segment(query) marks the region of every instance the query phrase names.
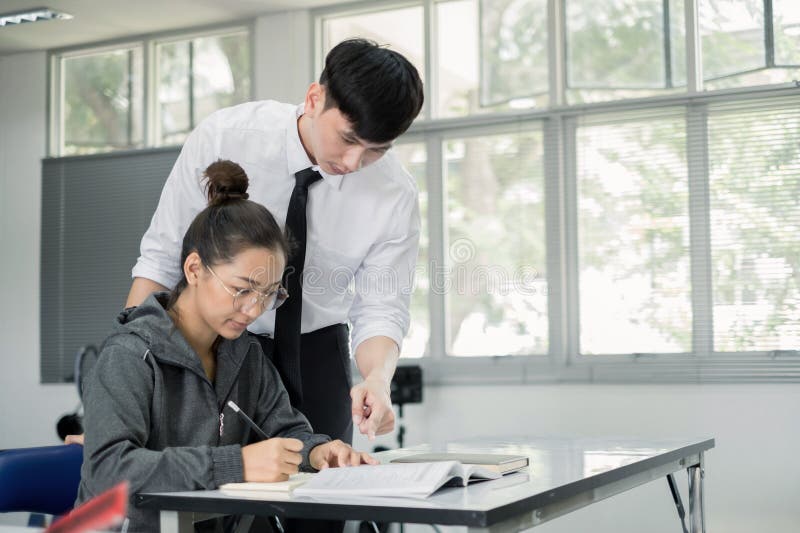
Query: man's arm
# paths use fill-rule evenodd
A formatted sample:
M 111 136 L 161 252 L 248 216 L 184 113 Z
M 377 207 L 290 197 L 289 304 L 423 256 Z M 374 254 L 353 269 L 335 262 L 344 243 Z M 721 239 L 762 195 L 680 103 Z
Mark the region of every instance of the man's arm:
M 351 389 L 353 422 L 362 434 L 366 434 L 371 439 L 378 435 L 390 432 L 394 428 L 395 417 L 391 404 L 390 387 L 399 357 L 399 348 L 393 339 L 383 336 L 377 336 L 366 339 L 359 344 L 355 356 L 356 362 L 364 381 Z
M 136 277 L 133 281 L 125 306 L 126 308 L 140 305 L 151 293 L 159 291 L 166 291 L 170 289 L 156 282 L 146 278 Z

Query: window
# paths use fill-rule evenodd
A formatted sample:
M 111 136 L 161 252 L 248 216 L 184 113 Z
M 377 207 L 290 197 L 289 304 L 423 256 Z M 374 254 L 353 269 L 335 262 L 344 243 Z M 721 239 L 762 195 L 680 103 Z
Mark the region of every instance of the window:
M 692 325 L 688 183 L 686 153 L 685 114 L 678 110 L 671 113 L 634 117 L 600 115 L 582 120 L 576 134 L 580 319 L 580 351 L 584 354 L 656 353 L 690 352 L 692 348 Z
M 800 4 L 791 0 L 699 0 L 700 26 L 702 39 L 704 76 L 707 80 L 706 88 L 711 89 L 778 83 L 791 81 L 800 75 Z
M 722 352 L 789 350 L 800 347 L 800 203 L 800 108 L 796 98 L 788 101 L 760 102 L 749 105 L 720 105 L 711 109 L 708 120 L 712 274 L 713 278 L 714 350 Z
M 182 143 L 186 136 L 202 119 L 215 110 L 251 99 L 251 69 L 249 28 L 230 28 L 220 31 L 190 36 L 184 35 L 157 39 L 145 38 L 135 42 L 97 48 L 82 48 L 52 52 L 51 126 L 50 151 L 52 155 L 76 155 Z
M 208 36 L 187 40 L 160 42 L 155 45 L 158 69 L 157 141 L 159 145 L 182 144 L 188 134 L 202 119 L 215 110 L 247 101 L 250 96 L 250 77 L 249 36 L 246 31 Z
M 507 110 L 547 106 L 548 80 L 547 32 L 547 0 L 454 0 L 436 3 L 438 87 L 436 103 L 436 115 L 440 117 L 452 117 Z
M 131 46 L 107 50 L 98 50 L 62 56 L 57 64 L 63 82 L 59 121 L 62 126 L 60 153 L 68 156 L 120 149 L 131 149 L 141 147 L 144 141 L 142 116 L 143 104 L 143 83 L 142 46 Z
M 544 107 L 548 104 L 547 0 L 518 0 L 502 2 L 480 0 L 481 70 L 480 81 L 481 107 L 485 109 L 507 101 L 509 108 Z M 441 16 L 439 20 L 448 20 Z
M 396 149 L 420 184 L 424 220 L 418 285 L 412 305 L 412 326 L 403 355 L 420 357 L 435 382 L 564 380 L 657 381 L 800 381 L 800 202 L 800 89 L 786 81 L 800 79 L 800 4 L 791 0 L 449 0 L 410 0 L 380 7 L 368 2 L 313 11 L 318 27 L 317 65 L 327 50 L 351 33 L 366 36 L 382 13 L 409 31 L 386 40 L 406 52 L 426 75 L 426 112 L 410 129 L 411 140 Z
M 445 141 L 443 177 L 446 189 L 447 267 L 447 319 L 451 338 L 447 353 L 458 356 L 547 354 L 548 344 L 547 285 L 545 268 L 543 150 L 541 131 L 534 131 L 452 138 Z
M 676 87 L 686 87 L 684 0 L 618 0 L 612 1 L 568 0 L 566 4 L 567 50 L 567 77 L 568 95 L 571 102 L 582 102 L 655 95 Z

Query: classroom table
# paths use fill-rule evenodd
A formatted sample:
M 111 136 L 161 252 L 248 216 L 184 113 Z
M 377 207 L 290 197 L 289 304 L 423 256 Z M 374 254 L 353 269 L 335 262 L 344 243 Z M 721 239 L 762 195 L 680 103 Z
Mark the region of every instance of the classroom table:
M 431 446 L 423 445 L 375 454 L 384 464 L 394 458 L 413 453 L 447 451 L 528 455 L 531 467 L 496 480 L 471 484 L 465 488 L 442 488 L 427 499 L 389 498 L 310 499 L 282 493 L 265 496 L 231 496 L 217 490 L 207 491 L 140 493 L 135 498 L 137 507 L 160 510 L 161 533 L 188 533 L 194 520 L 222 514 L 253 515 L 320 519 L 353 520 L 466 526 L 469 533 L 485 532 L 500 533 L 519 532 L 649 482 L 662 479 L 669 483 L 676 508 L 676 526 L 692 533 L 705 532 L 703 484 L 704 470 L 704 453 L 714 447 L 714 438 L 652 440 L 614 437 L 590 438 L 516 437 L 507 439 L 460 441 Z M 688 526 L 674 473 L 683 470 L 688 473 Z

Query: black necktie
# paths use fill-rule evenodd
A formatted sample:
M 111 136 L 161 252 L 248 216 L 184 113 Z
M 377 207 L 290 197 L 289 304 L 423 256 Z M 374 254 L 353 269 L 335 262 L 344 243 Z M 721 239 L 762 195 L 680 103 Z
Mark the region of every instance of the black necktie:
M 283 278 L 284 285 L 290 296 L 276 312 L 275 328 L 276 362 L 283 379 L 293 407 L 298 408 L 302 405 L 302 383 L 300 368 L 301 321 L 302 313 L 302 277 L 305 260 L 307 231 L 306 210 L 309 186 L 323 177 L 316 171 L 308 168 L 295 173 L 296 183 L 291 195 L 286 218 L 286 227 L 291 243 L 291 251 Z

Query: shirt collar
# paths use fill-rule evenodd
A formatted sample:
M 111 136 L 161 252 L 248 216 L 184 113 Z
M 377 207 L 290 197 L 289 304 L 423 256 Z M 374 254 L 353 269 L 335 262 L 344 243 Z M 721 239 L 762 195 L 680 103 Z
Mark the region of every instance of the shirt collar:
M 339 191 L 344 175 L 329 174 L 320 169 L 319 165 L 313 165 L 308 156 L 301 142 L 297 126 L 297 119 L 304 113 L 304 104 L 299 104 L 291 120 L 286 129 L 286 140 L 287 170 L 292 175 L 299 171 L 310 167 L 319 172 L 325 182 L 330 184 Z

